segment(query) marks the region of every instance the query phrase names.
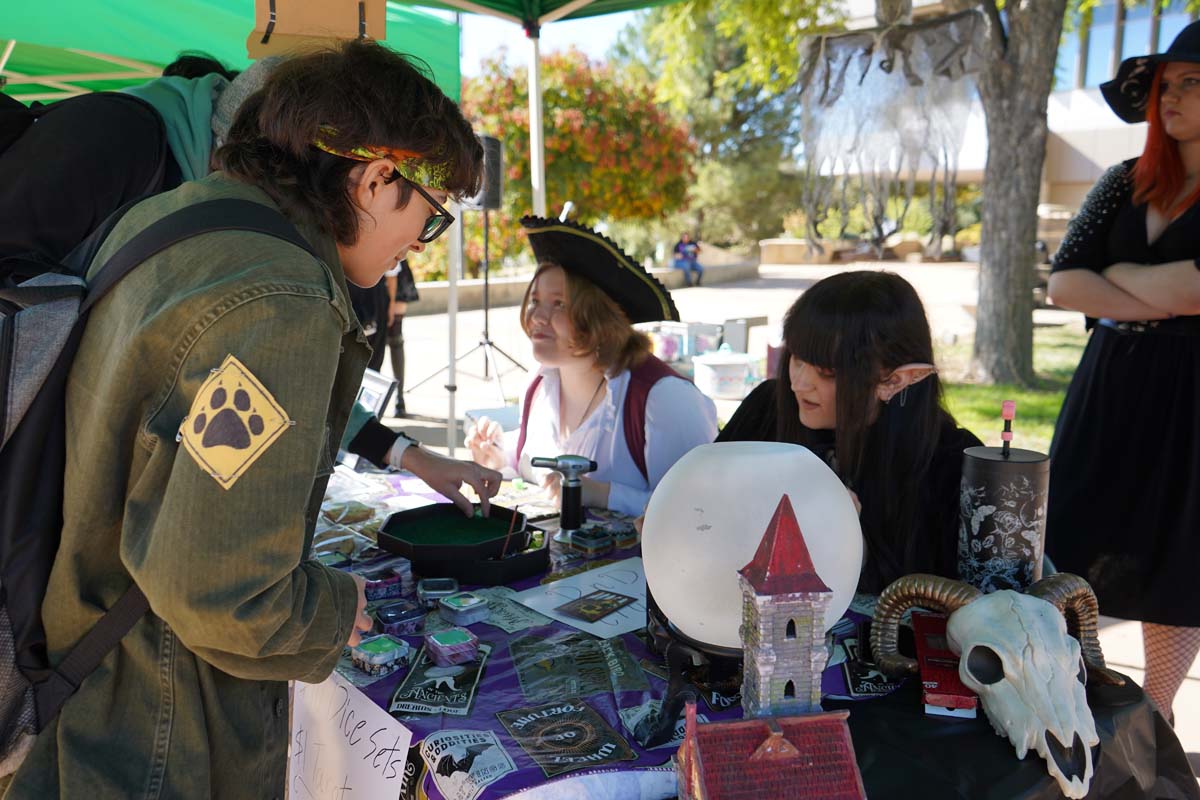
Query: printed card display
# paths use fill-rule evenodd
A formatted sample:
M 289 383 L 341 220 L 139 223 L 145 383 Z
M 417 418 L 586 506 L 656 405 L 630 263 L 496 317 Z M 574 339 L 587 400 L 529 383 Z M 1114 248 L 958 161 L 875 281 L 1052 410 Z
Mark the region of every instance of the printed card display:
M 339 800 L 350 797 L 398 797 L 406 769 L 406 760 L 412 737 L 411 731 L 386 713 L 336 673 L 321 684 L 294 683 L 288 783 L 290 796 L 297 800 Z
M 526 590 L 514 598 L 523 605 L 573 627 L 598 637 L 607 639 L 644 628 L 646 624 L 646 587 L 642 559 L 632 558 Z M 634 598 L 634 602 L 618 608 L 595 621 L 588 621 L 559 611 L 560 607 L 597 592 L 608 592 Z
M 422 647 L 411 669 L 393 695 L 388 709 L 394 714 L 429 714 L 442 713 L 459 716 L 468 716 L 488 657 L 492 649 L 491 644 L 479 643 L 479 660 L 462 664 L 444 667 L 434 663 L 426 648 Z
M 494 732 L 483 730 L 443 730 L 429 735 L 421 742 L 420 753 L 440 793 L 448 800 L 475 800 L 487 786 L 517 769 Z
M 512 639 L 509 644 L 509 650 L 524 696 L 532 702 L 548 702 L 568 696 L 588 696 L 602 692 L 646 691 L 648 683 L 636 660 L 631 656 L 620 639 L 600 640 L 572 631 L 556 631 L 548 636 L 530 634 Z
M 560 614 L 591 623 L 597 622 L 624 607 L 637 602 L 637 598 L 605 590 L 598 590 L 563 604 L 555 609 Z
M 585 702 L 576 697 L 566 701 L 556 702 L 534 707 L 501 712 L 497 716 L 519 746 L 540 766 L 547 777 L 578 769 L 637 759 L 636 755 L 625 739 Z
M 482 623 L 499 628 L 509 634 L 552 623 L 551 619 L 516 602 L 512 599 L 516 594 L 515 590 L 502 586 L 475 589 L 475 593 L 487 598 L 489 603 L 489 617 Z

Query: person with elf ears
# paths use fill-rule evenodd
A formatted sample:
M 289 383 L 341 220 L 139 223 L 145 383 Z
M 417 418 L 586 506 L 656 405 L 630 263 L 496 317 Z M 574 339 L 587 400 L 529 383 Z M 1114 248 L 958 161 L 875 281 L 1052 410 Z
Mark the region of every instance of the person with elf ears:
M 960 480 L 964 448 L 982 444 L 972 433 L 959 427 L 943 405 L 942 389 L 933 360 L 932 338 L 924 309 L 913 287 L 899 276 L 889 272 L 855 271 L 829 276 L 808 288 L 786 313 L 783 330 L 786 351 L 775 378 L 764 382 L 744 400 L 716 441 L 776 441 L 804 445 L 825 460 L 853 493 L 866 545 L 858 591 L 877 594 L 896 578 L 919 571 L 956 578 Z
M 583 478 L 583 505 L 635 516 L 642 514 L 654 488 L 672 465 L 693 447 L 710 442 L 717 431 L 715 405 L 692 384 L 651 354 L 649 337 L 633 328 L 631 323 L 680 319 L 667 289 L 608 238 L 570 222 L 526 216 L 522 222 L 539 265 L 521 306 L 521 321 L 540 366 L 523 396 L 519 429 L 504 433 L 494 421 L 483 417 L 467 431 L 466 443 L 477 463 L 545 485 L 557 497 L 558 474 L 531 467 L 530 458 L 574 454 L 595 460 L 599 469 Z
M 1102 614 L 1142 622 L 1145 656 L 1145 691 L 1166 718 L 1173 720 L 1172 702 L 1200 648 L 1200 593 L 1196 592 L 1195 567 L 1200 561 L 1200 389 L 1194 377 L 1200 373 L 1200 241 L 1195 234 L 1200 223 L 1200 23 L 1191 23 L 1163 53 L 1126 59 L 1101 91 L 1114 112 L 1127 123 L 1148 122 L 1142 156 L 1111 167 L 1090 192 L 1054 258 L 1048 291 L 1056 305 L 1085 313 L 1092 334 L 1065 397 L 1052 444 L 1046 535 L 1047 551 L 1058 569 L 1082 576 L 1094 587 Z

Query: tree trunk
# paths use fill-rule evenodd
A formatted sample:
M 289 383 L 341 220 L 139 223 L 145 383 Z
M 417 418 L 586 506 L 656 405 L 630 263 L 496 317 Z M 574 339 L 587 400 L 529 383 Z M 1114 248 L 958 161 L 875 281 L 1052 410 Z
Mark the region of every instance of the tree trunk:
M 989 0 L 982 0 L 991 21 L 989 63 L 976 78 L 986 119 L 988 150 L 984 179 L 980 279 L 973 367 L 976 377 L 987 382 L 1030 384 L 1034 379 L 1032 355 L 1032 292 L 1038 203 L 1047 136 L 1046 110 L 1067 0 L 1029 0 L 1006 3 L 1007 35 L 999 28 L 999 14 Z

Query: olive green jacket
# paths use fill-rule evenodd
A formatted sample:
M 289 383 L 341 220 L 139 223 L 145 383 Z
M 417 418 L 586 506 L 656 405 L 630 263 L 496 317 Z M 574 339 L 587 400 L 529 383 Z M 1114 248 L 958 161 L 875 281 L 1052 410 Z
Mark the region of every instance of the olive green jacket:
M 321 682 L 334 667 L 355 620 L 357 592 L 351 577 L 308 558 L 319 504 L 370 352 L 350 306 L 336 247 L 328 236 L 300 227 L 324 264 L 295 246 L 265 235 L 235 231 L 206 234 L 173 246 L 139 266 L 93 310 L 70 375 L 67 397 L 68 442 L 63 535 L 43 609 L 51 661 L 58 661 L 134 581 L 145 594 L 152 609 L 86 681 L 42 734 L 5 795 L 9 800 L 177 798 L 271 798 L 285 795 L 288 679 Z M 170 211 L 207 199 L 241 197 L 272 206 L 267 194 L 217 174 L 139 204 L 119 223 L 98 254 L 93 270 L 130 237 Z M 231 354 L 246 370 L 219 372 Z M 202 466 L 211 455 L 227 467 Z M 227 464 L 242 464 L 230 482 Z M 189 435 L 200 458 L 184 445 Z

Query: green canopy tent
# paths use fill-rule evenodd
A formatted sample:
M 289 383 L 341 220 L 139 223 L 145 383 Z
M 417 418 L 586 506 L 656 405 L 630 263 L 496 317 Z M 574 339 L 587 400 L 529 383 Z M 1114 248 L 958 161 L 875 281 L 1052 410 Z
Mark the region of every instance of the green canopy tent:
M 27 102 L 38 100 L 47 102 L 90 91 L 111 90 L 142 83 L 160 75 L 162 66 L 174 60 L 182 50 L 207 52 L 235 70 L 247 67 L 246 40 L 255 23 L 253 0 L 161 0 L 151 3 L 140 0 L 46 0 L 35 3 L 7 3 L 0 7 L 0 71 L 8 80 L 5 92 Z M 429 65 L 439 86 L 456 101 L 460 97 L 459 28 L 453 21 L 396 2 L 387 2 L 387 44 L 395 50 L 418 57 Z
M 674 0 L 477 0 L 426 0 L 425 5 L 496 17 L 520 25 L 524 30 L 530 43 L 529 64 L 530 167 L 532 188 L 533 214 L 546 217 L 545 167 L 541 73 L 540 66 L 540 27 L 555 21 L 576 19 L 634 10 L 668 3 Z

